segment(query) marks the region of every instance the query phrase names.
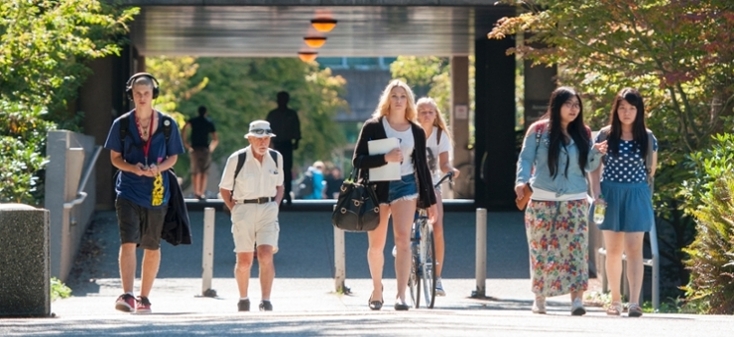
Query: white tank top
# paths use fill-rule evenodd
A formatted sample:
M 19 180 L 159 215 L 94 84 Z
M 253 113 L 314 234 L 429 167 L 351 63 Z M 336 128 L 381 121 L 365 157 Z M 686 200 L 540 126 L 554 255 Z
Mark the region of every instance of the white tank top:
M 414 169 L 412 161 L 412 154 L 414 150 L 415 144 L 412 132 L 412 127 L 410 127 L 405 131 L 398 131 L 392 128 L 389 124 L 386 117 L 382 119 L 382 123 L 388 138 L 399 138 L 400 146 L 404 159 L 400 166 L 401 176 L 402 176 L 414 173 Z

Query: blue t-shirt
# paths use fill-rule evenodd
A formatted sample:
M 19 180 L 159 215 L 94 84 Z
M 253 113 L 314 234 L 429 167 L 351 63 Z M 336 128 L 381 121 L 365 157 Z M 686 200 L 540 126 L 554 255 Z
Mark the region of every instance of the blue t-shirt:
M 113 123 L 104 146 L 107 149 L 122 153 L 124 160 L 133 165 L 140 163 L 144 165 L 158 164 L 169 156 L 183 153 L 184 149 L 178 125 L 173 120 L 170 137 L 166 145 L 163 129 L 163 113 L 157 112 L 158 125 L 156 131 L 151 138 L 149 152 L 146 159 L 143 148 L 144 143 L 141 138 L 134 118 L 134 110 L 117 118 Z M 167 174 L 161 174 L 154 178 L 138 175 L 128 172 L 121 172 L 117 175 L 115 189 L 118 198 L 126 199 L 140 206 L 153 209 L 166 206 L 170 196 Z M 120 136 L 120 119 L 129 117 L 127 136 L 125 142 L 125 148 L 123 151 Z
M 601 181 L 628 183 L 647 182 L 647 174 L 644 160 L 639 147 L 634 140 L 620 140 L 619 149 L 619 154 L 615 154 L 608 152 L 603 159 L 604 169 Z M 653 147 L 653 151 L 658 151 L 658 146 L 656 138 L 652 135 Z M 599 142 L 599 136 L 597 136 L 595 142 Z

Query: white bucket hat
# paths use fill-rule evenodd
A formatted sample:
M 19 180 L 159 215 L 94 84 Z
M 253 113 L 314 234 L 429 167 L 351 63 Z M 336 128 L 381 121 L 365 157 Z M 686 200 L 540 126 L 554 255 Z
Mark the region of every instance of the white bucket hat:
M 269 122 L 264 120 L 257 120 L 250 123 L 249 129 L 248 133 L 243 136 L 246 138 L 250 136 L 259 138 L 270 137 L 275 137 L 276 135 L 272 133 L 271 127 Z

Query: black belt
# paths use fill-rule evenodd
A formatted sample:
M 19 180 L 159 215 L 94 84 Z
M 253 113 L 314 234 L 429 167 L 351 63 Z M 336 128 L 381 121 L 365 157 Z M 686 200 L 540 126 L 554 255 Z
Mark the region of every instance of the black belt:
M 271 202 L 275 201 L 275 197 L 260 197 L 262 198 L 252 199 L 238 200 L 237 203 L 246 204 L 262 204 Z

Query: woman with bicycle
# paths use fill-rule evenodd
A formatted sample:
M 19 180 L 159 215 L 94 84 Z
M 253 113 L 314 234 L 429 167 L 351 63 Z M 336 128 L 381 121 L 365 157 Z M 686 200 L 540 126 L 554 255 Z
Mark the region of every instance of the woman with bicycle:
M 418 114 L 418 120 L 426 134 L 427 159 L 429 168 L 432 173 L 433 182 L 438 182 L 441 178 L 442 173 L 453 173 L 453 178 L 459 177 L 460 171 L 451 165 L 449 152 L 451 148 L 451 141 L 446 123 L 439 109 L 437 104 L 433 98 L 423 97 L 416 102 L 416 107 Z M 440 187 L 436 187 L 435 190 L 437 203 L 436 206 L 436 218 L 433 224 L 433 233 L 436 264 L 436 268 L 435 272 L 436 278 L 435 286 L 436 290 L 436 295 L 443 296 L 447 295 L 442 285 L 441 276 L 445 252 L 443 222 L 443 205 Z
M 572 301 L 571 315 L 583 315 L 587 312 L 583 306 L 583 294 L 588 286 L 588 228 L 587 173 L 596 169 L 600 164 L 602 155 L 606 153 L 606 143 L 592 144 L 590 130 L 584 123 L 581 97 L 570 87 L 560 87 L 553 91 L 549 102 L 548 111 L 541 120 L 532 124 L 526 134 L 517 164 L 517 174 L 515 190 L 518 199 L 523 199 L 525 184 L 529 182 L 533 190 L 525 212 L 525 224 L 529 250 L 531 277 L 531 288 L 536 297 L 531 311 L 541 314 L 546 313 L 545 298 L 570 293 Z
M 434 220 L 436 199 L 426 158 L 426 139 L 424 130 L 415 122 L 416 112 L 412 90 L 403 81 L 393 80 L 387 86 L 381 96 L 377 107 L 371 118 L 365 122 L 361 130 L 352 160 L 353 166 L 360 168 L 360 178 L 368 178 L 368 169 L 383 166 L 390 162 L 400 162 L 401 179 L 394 181 L 382 181 L 373 183 L 380 206 L 380 223 L 375 230 L 368 232 L 369 247 L 367 252 L 368 262 L 373 283 L 373 290 L 368 302 L 371 310 L 381 310 L 383 302 L 382 274 L 384 263 L 384 250 L 389 219 L 392 215 L 394 240 L 396 247 L 395 269 L 397 281 L 397 294 L 394 306 L 396 310 L 409 310 L 405 295 L 411 267 L 410 234 L 416 208 L 428 208 L 430 218 Z M 400 139 L 400 146 L 385 154 L 369 155 L 368 141 L 387 138 L 394 137 Z

